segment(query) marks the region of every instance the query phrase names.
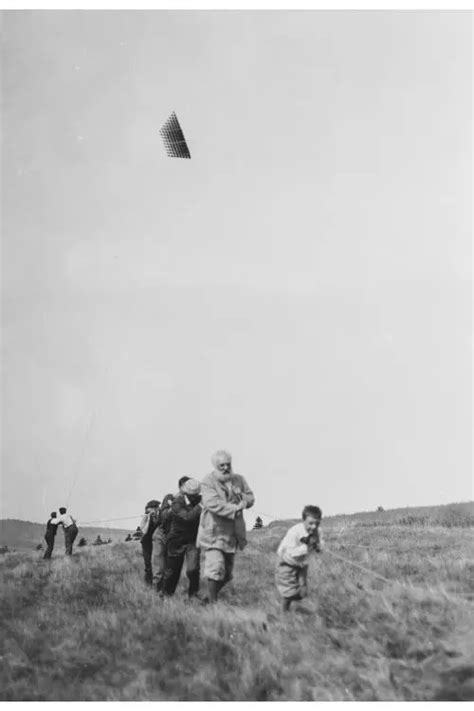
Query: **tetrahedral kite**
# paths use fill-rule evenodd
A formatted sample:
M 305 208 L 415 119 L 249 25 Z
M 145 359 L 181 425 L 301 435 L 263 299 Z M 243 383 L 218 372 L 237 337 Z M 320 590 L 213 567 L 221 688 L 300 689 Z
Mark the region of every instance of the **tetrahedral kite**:
M 166 151 L 168 156 L 171 157 L 185 158 L 190 159 L 191 155 L 175 112 L 173 112 L 159 131 L 163 139 Z

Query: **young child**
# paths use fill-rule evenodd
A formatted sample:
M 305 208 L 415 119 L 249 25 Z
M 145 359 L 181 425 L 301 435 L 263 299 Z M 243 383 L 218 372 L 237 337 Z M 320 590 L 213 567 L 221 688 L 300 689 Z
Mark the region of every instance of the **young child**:
M 281 542 L 277 552 L 279 561 L 275 577 L 277 588 L 283 598 L 283 611 L 289 611 L 292 600 L 300 600 L 307 596 L 307 580 L 308 562 L 311 554 L 321 552 L 321 541 L 319 530 L 322 514 L 321 509 L 316 506 L 309 505 L 304 507 L 302 514 L 303 521 L 290 528 Z
M 152 585 L 153 579 L 152 562 L 153 540 L 153 534 L 158 525 L 158 510 L 161 502 L 154 500 L 150 500 L 145 507 L 145 513 L 142 519 L 139 527 L 142 534 L 140 542 L 141 542 L 143 556 L 145 569 L 145 584 Z

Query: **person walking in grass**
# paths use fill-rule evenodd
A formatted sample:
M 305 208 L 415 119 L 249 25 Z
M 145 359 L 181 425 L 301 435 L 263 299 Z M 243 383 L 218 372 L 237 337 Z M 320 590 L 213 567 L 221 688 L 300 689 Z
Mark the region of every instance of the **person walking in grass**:
M 75 519 L 71 515 L 67 513 L 67 510 L 64 506 L 59 509 L 60 516 L 51 522 L 63 526 L 65 541 L 65 551 L 66 555 L 72 555 L 72 550 L 74 541 L 78 534 L 78 528 Z
M 45 559 L 50 559 L 54 548 L 55 539 L 58 527 L 58 523 L 54 523 L 57 517 L 57 512 L 51 512 L 50 517 L 47 522 L 46 527 L 46 531 L 44 536 L 47 546 L 46 550 L 43 557 Z
M 322 514 L 320 507 L 308 505 L 304 507 L 302 514 L 302 522 L 295 525 L 289 529 L 278 547 L 277 553 L 279 560 L 275 577 L 277 588 L 283 599 L 282 608 L 285 612 L 289 610 L 292 601 L 303 599 L 307 594 L 307 582 L 308 562 L 312 554 L 321 552 L 321 539 L 319 530 Z
M 207 579 L 210 602 L 216 602 L 220 591 L 224 585 L 232 579 L 235 555 L 238 549 L 242 550 L 246 545 L 246 529 L 242 511 L 253 506 L 255 500 L 254 495 L 243 476 L 233 472 L 231 455 L 221 449 L 212 456 L 213 471 L 205 477 L 201 483 L 201 488 L 203 509 L 198 534 L 197 545 L 204 553 L 204 575 Z
M 164 498 L 161 505 L 158 516 L 158 525 L 155 530 L 152 537 L 152 559 L 153 585 L 157 593 L 162 593 L 163 582 L 166 565 L 166 539 L 169 532 L 171 521 L 171 506 L 174 499 L 174 495 L 168 493 Z
M 201 503 L 200 483 L 196 480 L 188 477 L 183 477 L 178 481 L 179 492 L 171 503 L 169 532 L 166 537 L 166 568 L 163 583 L 163 595 L 168 596 L 173 595 L 178 584 L 184 562 L 186 560 L 186 574 L 189 580 L 188 591 L 189 599 L 198 595 L 200 581 L 200 552 L 196 545 L 196 541 L 202 508 Z
M 139 529 L 142 535 L 140 540 L 142 548 L 142 552 L 144 561 L 145 573 L 144 580 L 147 585 L 152 585 L 153 581 L 152 561 L 153 535 L 158 525 L 158 510 L 161 502 L 155 500 L 150 500 L 145 507 L 145 512 L 142 518 Z

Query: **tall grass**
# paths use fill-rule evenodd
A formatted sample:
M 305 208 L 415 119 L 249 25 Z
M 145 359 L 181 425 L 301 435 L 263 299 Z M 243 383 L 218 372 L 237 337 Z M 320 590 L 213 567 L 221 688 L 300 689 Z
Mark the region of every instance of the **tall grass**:
M 473 573 L 472 536 L 465 528 L 416 527 L 394 524 L 388 527 L 346 526 L 335 519 L 326 526 L 327 549 L 310 567 L 310 597 L 286 617 L 281 614 L 273 580 L 276 548 L 288 525 L 279 524 L 250 534 L 250 545 L 236 560 L 235 579 L 214 608 L 186 602 L 183 584 L 173 599 L 162 601 L 143 584 L 140 546 L 122 543 L 78 551 L 70 558 L 58 556 L 48 563 L 32 553 L 8 554 L 2 558 L 1 700 L 98 700 L 242 700 L 425 700 L 468 695 L 474 672 L 472 664 Z M 330 550 L 384 576 L 388 582 L 376 579 L 330 554 Z

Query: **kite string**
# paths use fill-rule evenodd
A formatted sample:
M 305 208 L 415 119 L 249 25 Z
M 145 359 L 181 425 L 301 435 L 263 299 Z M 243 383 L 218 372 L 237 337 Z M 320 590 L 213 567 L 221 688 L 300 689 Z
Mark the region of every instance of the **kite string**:
M 336 554 L 326 548 L 324 552 L 343 562 L 353 566 L 365 573 L 371 576 L 381 580 L 393 586 L 397 586 L 406 590 L 416 588 L 420 590 L 424 590 L 419 586 L 415 586 L 393 579 L 389 579 L 384 576 L 349 559 Z M 473 607 L 473 603 L 469 600 L 460 600 L 443 590 L 442 593 L 443 597 L 451 603 L 455 604 L 462 607 L 466 606 Z M 383 594 L 379 591 L 369 591 L 375 594 L 378 593 L 381 598 L 384 599 Z M 465 595 L 466 593 L 460 593 Z
M 97 398 L 91 410 L 91 415 L 88 428 L 87 429 L 82 442 L 82 446 L 74 470 L 72 483 L 66 501 L 66 506 L 69 506 L 70 497 L 79 477 L 82 467 L 83 460 L 85 453 L 88 440 L 93 427 L 96 414 L 97 404 Z M 110 372 L 114 361 L 110 361 L 103 374 L 103 379 L 105 380 Z
M 367 574 L 371 575 L 388 583 L 397 583 L 398 581 L 391 580 L 380 574 L 364 566 L 349 559 L 339 555 L 328 549 L 325 549 L 325 551 L 335 558 L 344 562 L 348 563 L 361 570 Z
M 100 519 L 89 521 L 77 521 L 82 525 L 97 523 L 104 523 L 116 521 L 121 521 L 134 519 L 138 519 L 144 514 L 138 514 L 134 516 L 120 517 L 108 519 Z
M 96 412 L 92 411 L 88 427 L 84 436 L 82 443 L 81 449 L 78 456 L 74 470 L 73 478 L 71 486 L 68 494 L 66 500 L 66 506 L 69 506 L 70 497 L 79 477 L 88 439 L 90 434 L 92 430 L 93 423 L 95 418 L 95 413 Z

